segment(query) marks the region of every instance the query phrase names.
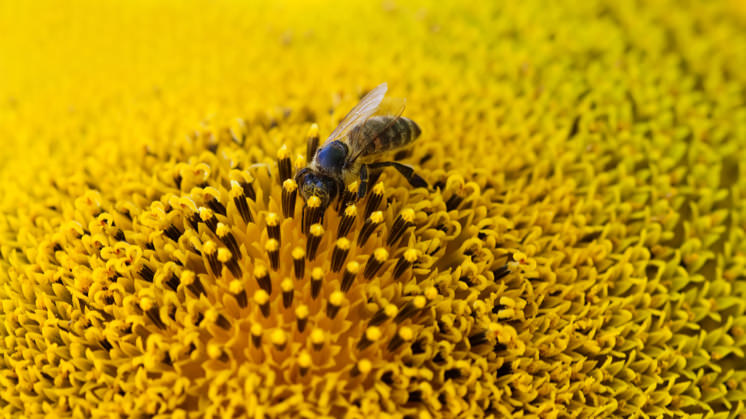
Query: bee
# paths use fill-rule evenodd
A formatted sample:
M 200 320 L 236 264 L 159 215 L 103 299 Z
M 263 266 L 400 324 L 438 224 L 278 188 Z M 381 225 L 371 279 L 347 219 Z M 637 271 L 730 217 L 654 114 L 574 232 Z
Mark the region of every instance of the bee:
M 301 196 L 305 200 L 315 195 L 320 199 L 324 208 L 343 192 L 346 186 L 359 179 L 358 200 L 366 195 L 370 173 L 388 167 L 392 167 L 398 170 L 413 187 L 428 187 L 427 181 L 415 173 L 413 167 L 394 161 L 380 161 L 383 154 L 410 145 L 421 135 L 421 128 L 412 120 L 401 116 L 403 106 L 396 115 L 374 115 L 379 108 L 387 90 L 387 83 L 382 83 L 363 97 L 360 101 L 344 118 L 315 153 L 310 163 L 296 174 L 295 180 L 299 186 Z

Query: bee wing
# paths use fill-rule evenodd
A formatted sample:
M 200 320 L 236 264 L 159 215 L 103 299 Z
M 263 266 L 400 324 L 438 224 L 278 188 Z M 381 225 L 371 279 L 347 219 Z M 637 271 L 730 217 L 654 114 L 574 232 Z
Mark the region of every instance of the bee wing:
M 354 152 L 347 161 L 352 162 L 356 161 L 362 154 L 370 143 L 376 140 L 379 134 L 392 126 L 402 115 L 406 107 L 406 99 L 395 99 L 397 100 L 387 104 L 393 108 L 388 110 L 394 112 L 385 112 L 384 115 L 390 116 L 391 120 L 385 125 L 373 132 L 368 133 L 365 127 L 370 117 L 367 118 L 361 129 L 357 131 L 357 137 L 351 140 L 351 143 L 356 145 Z M 379 153 L 370 153 L 374 155 Z
M 368 119 L 371 115 L 375 113 L 384 97 L 387 90 L 387 83 L 384 82 L 373 89 L 363 97 L 357 105 L 351 110 L 348 113 L 329 136 L 324 144 L 331 142 L 341 137 L 360 122 Z

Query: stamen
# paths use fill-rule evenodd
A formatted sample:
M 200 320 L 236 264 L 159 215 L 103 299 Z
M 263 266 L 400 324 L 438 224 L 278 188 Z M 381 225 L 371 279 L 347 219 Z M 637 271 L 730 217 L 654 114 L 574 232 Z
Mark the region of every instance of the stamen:
M 414 220 L 415 214 L 414 210 L 408 208 L 405 209 L 397 216 L 391 229 L 386 244 L 390 247 L 396 243 L 403 235 L 404 233 L 409 227 L 414 225 Z
M 294 275 L 297 281 L 304 277 L 305 265 L 305 252 L 301 247 L 297 247 L 293 249 L 291 254 L 293 259 L 293 265 Z
M 282 291 L 283 303 L 284 308 L 288 309 L 291 305 L 293 300 L 293 296 L 294 286 L 293 282 L 290 278 L 286 278 L 281 282 L 280 286 Z
M 239 279 L 235 279 L 230 282 L 229 287 L 230 292 L 233 294 L 234 298 L 236 298 L 237 302 L 241 308 L 245 308 L 248 303 L 247 294 L 244 285 Z
M 269 295 L 264 289 L 260 289 L 255 292 L 253 297 L 254 301 L 260 308 L 262 314 L 265 318 L 269 316 L 270 312 L 270 303 L 269 305 L 270 299 Z
M 372 279 L 383 265 L 386 260 L 388 259 L 389 255 L 388 251 L 384 248 L 377 248 L 372 255 L 368 259 L 364 271 L 364 278 L 368 280 Z
M 287 146 L 283 145 L 277 152 L 277 160 L 279 176 L 280 184 L 292 176 L 292 169 L 291 165 L 290 152 Z
M 281 329 L 275 329 L 272 333 L 270 338 L 272 343 L 278 351 L 283 351 L 287 345 L 288 339 L 287 334 Z
M 206 296 L 206 291 L 200 279 L 196 276 L 194 272 L 190 271 L 183 271 L 181 275 L 181 282 L 185 284 L 190 291 L 198 297 L 204 293 Z
M 427 300 L 424 296 L 418 295 L 404 305 L 399 311 L 394 320 L 397 323 L 401 323 L 402 321 L 415 315 L 426 306 Z
M 240 184 L 244 192 L 244 195 L 253 201 L 256 201 L 256 195 L 255 191 L 253 187 L 253 179 L 249 181 L 240 182 Z
M 380 211 L 376 211 L 371 214 L 366 220 L 358 235 L 357 242 L 357 247 L 363 247 L 367 241 L 370 236 L 379 224 L 380 225 L 384 220 L 383 213 Z
M 355 261 L 350 261 L 347 265 L 345 271 L 343 275 L 341 286 L 342 291 L 347 292 L 351 286 L 354 280 L 360 269 L 359 263 Z
M 235 181 L 231 181 L 231 189 L 230 194 L 237 209 L 243 220 L 247 224 L 252 223 L 254 219 L 248 204 L 244 189 L 242 189 L 239 183 Z
M 388 351 L 392 352 L 399 348 L 403 343 L 413 340 L 414 336 L 414 332 L 411 328 L 407 326 L 402 326 L 399 330 L 397 334 L 391 339 L 387 347 Z
M 399 311 L 395 304 L 386 304 L 386 306 L 378 310 L 371 319 L 368 324 L 368 326 L 376 326 L 382 323 L 387 320 L 392 318 L 396 316 Z
M 339 238 L 335 244 L 331 259 L 331 266 L 332 272 L 337 272 L 341 269 L 348 254 L 350 249 L 350 241 L 345 238 Z
M 199 217 L 201 221 L 205 223 L 212 232 L 215 233 L 217 226 L 218 221 L 213 212 L 213 211 L 208 208 L 204 207 L 199 207 Z
M 262 326 L 258 323 L 253 323 L 250 331 L 252 344 L 258 349 L 261 345 L 262 336 L 263 330 Z
M 270 262 L 271 268 L 275 271 L 277 271 L 279 267 L 279 244 L 278 240 L 274 239 L 269 239 L 265 245 L 265 249 L 267 252 Z
M 280 220 L 278 215 L 273 212 L 269 212 L 266 216 L 266 226 L 269 239 L 275 239 L 278 243 L 278 245 L 281 244 L 280 229 Z
M 350 204 L 352 205 L 347 206 L 344 211 L 338 227 L 337 237 L 339 238 L 347 236 L 348 233 L 353 225 L 357 215 L 357 208 L 354 204 Z
M 416 249 L 411 249 L 406 250 L 403 254 L 399 259 L 394 269 L 394 279 L 398 279 L 418 258 L 418 253 Z
M 309 230 L 310 234 L 307 239 L 306 252 L 310 261 L 314 260 L 320 243 L 324 233 L 324 229 L 321 224 L 313 224 Z
M 302 154 L 298 154 L 295 159 L 293 163 L 294 168 L 297 173 L 299 171 L 306 167 L 306 158 Z
M 301 221 L 302 226 L 302 230 L 304 234 L 308 234 L 311 225 L 319 222 L 323 213 L 323 209 L 321 207 L 322 202 L 320 198 L 314 195 L 309 197 L 304 208 Z
M 322 329 L 314 328 L 311 332 L 310 336 L 310 340 L 312 344 L 313 350 L 317 351 L 321 350 L 326 339 L 326 337 Z
M 378 182 L 373 188 L 366 204 L 364 216 L 365 215 L 366 219 L 373 211 L 376 211 L 383 198 L 384 192 L 384 186 L 382 182 Z
M 297 307 L 295 311 L 297 327 L 299 332 L 303 333 L 307 324 L 310 313 L 309 309 L 307 305 L 302 304 Z
M 222 263 L 227 266 L 234 277 L 237 278 L 241 277 L 242 273 L 241 269 L 236 260 L 233 256 L 229 249 L 225 248 L 218 248 L 217 259 Z
M 212 210 L 217 213 L 223 215 L 224 217 L 227 213 L 225 206 L 221 203 L 220 203 L 216 197 L 213 197 L 207 201 L 207 206 Z
M 329 297 L 326 309 L 326 314 L 330 319 L 334 319 L 340 309 L 341 305 L 344 301 L 344 294 L 339 291 L 334 291 Z
M 172 273 L 170 278 L 166 281 L 165 282 L 173 291 L 177 291 L 179 285 L 181 281 L 180 281 L 179 277 L 177 277 L 175 273 Z
M 298 356 L 297 361 L 299 368 L 299 372 L 301 376 L 305 376 L 308 372 L 312 364 L 312 358 L 307 351 L 303 350 Z
M 283 216 L 286 218 L 290 218 L 294 216 L 296 201 L 298 184 L 292 179 L 288 179 L 283 182 L 282 195 L 282 206 Z
M 220 222 L 218 222 L 216 230 L 216 234 L 227 247 L 236 259 L 240 259 L 241 255 L 240 248 L 234 236 L 231 231 L 230 227 Z
M 356 201 L 359 188 L 359 181 L 354 181 L 347 186 L 339 199 L 337 209 L 340 216 L 346 209 L 350 204 Z
M 222 265 L 218 259 L 217 252 L 217 245 L 212 240 L 208 240 L 208 241 L 204 243 L 202 250 L 206 257 L 213 276 L 218 277 L 221 275 L 221 271 Z
M 319 145 L 319 129 L 318 124 L 314 123 L 310 126 L 309 130 L 307 144 L 306 160 L 310 162 L 314 157 Z
M 382 335 L 380 328 L 376 326 L 371 326 L 365 329 L 364 334 L 358 342 L 357 349 L 361 351 L 380 339 Z
M 366 376 L 372 369 L 372 362 L 366 359 L 362 359 L 356 363 L 350 371 L 350 375 L 353 377 L 360 375 Z
M 254 269 L 254 276 L 260 288 L 266 292 L 266 293 L 271 294 L 272 290 L 272 286 L 269 274 L 266 268 L 262 265 L 256 265 Z
M 324 274 L 323 268 L 317 267 L 312 270 L 311 275 L 311 290 L 312 298 L 315 299 L 317 298 L 321 289 L 322 282 Z

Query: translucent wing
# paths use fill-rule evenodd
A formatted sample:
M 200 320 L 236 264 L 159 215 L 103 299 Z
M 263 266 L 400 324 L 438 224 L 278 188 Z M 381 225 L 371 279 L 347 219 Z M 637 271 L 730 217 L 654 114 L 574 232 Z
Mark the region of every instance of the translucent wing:
M 340 138 L 360 122 L 367 120 L 373 113 L 375 113 L 384 97 L 387 90 L 387 83 L 384 82 L 373 89 L 361 99 L 359 103 L 347 114 L 327 139 L 324 144 L 331 142 Z
M 354 152 L 348 157 L 348 161 L 353 162 L 363 155 L 369 156 L 392 150 L 392 144 L 382 144 L 378 138 L 379 134 L 393 125 L 402 115 L 406 107 L 406 101 L 403 99 L 397 99 L 391 103 L 387 103 L 391 108 L 384 111 L 381 116 L 387 117 L 389 119 L 387 123 L 381 125 L 377 120 L 375 125 L 369 127 L 372 123 L 371 118 L 366 119 L 361 125 L 361 129 L 357 130 L 350 140 L 351 145 Z M 370 149 L 369 144 L 375 141 L 379 141 L 378 146 Z

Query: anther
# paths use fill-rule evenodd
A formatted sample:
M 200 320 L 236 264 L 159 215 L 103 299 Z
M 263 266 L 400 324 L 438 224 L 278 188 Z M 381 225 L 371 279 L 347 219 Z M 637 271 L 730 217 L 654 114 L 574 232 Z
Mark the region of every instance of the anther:
M 382 335 L 380 328 L 376 326 L 367 327 L 362 337 L 358 342 L 357 347 L 358 350 L 363 350 L 372 344 L 380 339 Z
M 242 273 L 241 269 L 239 265 L 230 250 L 226 248 L 219 248 L 218 250 L 217 257 L 218 261 L 222 263 L 229 268 L 230 271 L 235 278 L 241 277 Z
M 323 208 L 321 208 L 322 200 L 318 197 L 314 195 L 309 197 L 304 208 L 301 222 L 303 234 L 308 234 L 311 225 L 316 224 L 320 220 L 323 213 Z
M 360 375 L 366 376 L 372 369 L 372 362 L 366 359 L 362 359 L 356 363 L 350 371 L 350 375 L 353 377 Z
M 338 202 L 338 213 L 341 215 L 350 204 L 356 201 L 358 193 L 359 186 L 359 182 L 355 181 L 347 185 Z
M 427 303 L 427 299 L 422 295 L 418 295 L 404 305 L 399 311 L 394 320 L 396 323 L 400 323 L 404 320 L 413 316 L 425 307 Z
M 276 271 L 278 270 L 279 266 L 279 252 L 280 246 L 278 240 L 274 239 L 268 239 L 265 245 L 265 249 L 267 252 L 270 262 L 271 268 Z
M 231 181 L 231 188 L 230 195 L 233 199 L 234 204 L 239 213 L 246 224 L 252 223 L 254 219 L 250 209 L 248 205 L 247 198 L 243 189 L 237 181 Z
M 289 278 L 285 278 L 280 285 L 282 291 L 283 303 L 284 308 L 288 308 L 291 306 L 293 299 L 294 286 L 293 281 Z
M 326 314 L 330 319 L 334 319 L 338 312 L 344 300 L 344 294 L 339 291 L 335 291 L 329 296 L 326 309 Z
M 383 248 L 377 248 L 373 253 L 368 259 L 365 266 L 364 271 L 364 278 L 368 280 L 372 279 L 380 269 L 388 258 L 389 254 L 387 250 Z
M 332 272 L 337 272 L 341 269 L 348 254 L 350 249 L 350 241 L 343 237 L 336 241 L 334 249 L 332 253 L 331 262 L 331 266 Z
M 324 233 L 324 229 L 321 224 L 313 224 L 309 230 L 309 235 L 307 238 L 306 248 L 306 252 L 310 261 L 314 260 L 320 243 Z
M 324 275 L 324 271 L 319 267 L 317 267 L 312 270 L 311 275 L 311 294 L 313 299 L 317 298 L 321 289 L 322 282 Z
M 392 352 L 399 348 L 404 342 L 411 341 L 414 337 L 414 331 L 410 327 L 404 326 L 399 329 L 399 330 L 395 336 L 391 339 L 387 347 L 388 351 Z
M 299 373 L 303 376 L 307 374 L 312 364 L 312 359 L 310 355 L 307 351 L 303 350 L 298 356 L 297 361 L 299 369 Z
M 276 329 L 271 333 L 270 339 L 272 343 L 278 351 L 283 351 L 285 348 L 288 341 L 287 334 L 281 329 Z
M 303 333 L 306 327 L 310 313 L 308 306 L 302 304 L 297 307 L 295 311 L 296 320 L 298 331 L 301 333 Z
M 384 219 L 382 211 L 376 211 L 371 214 L 366 220 L 358 235 L 357 242 L 357 247 L 363 247 L 375 229 L 382 223 Z
M 310 340 L 312 344 L 312 346 L 315 351 L 319 351 L 323 346 L 326 339 L 324 332 L 318 328 L 314 328 L 311 332 L 310 336 Z
M 206 224 L 211 231 L 215 232 L 216 230 L 218 221 L 214 214 L 214 212 L 208 208 L 204 207 L 199 207 L 199 216 L 200 220 Z
M 237 279 L 235 279 L 230 282 L 229 287 L 230 292 L 232 293 L 237 302 L 241 308 L 245 308 L 248 304 L 247 295 L 245 288 L 242 282 Z
M 305 269 L 305 252 L 301 247 L 297 247 L 292 250 L 291 255 L 293 259 L 293 265 L 294 275 L 297 281 L 303 278 Z
M 190 271 L 183 271 L 181 275 L 181 282 L 185 284 L 190 291 L 197 296 L 199 296 L 202 294 L 206 294 L 206 291 L 200 279 L 196 276 L 194 272 Z
M 282 189 L 282 206 L 283 216 L 286 218 L 290 218 L 294 216 L 297 193 L 297 183 L 292 179 L 288 179 L 283 182 Z
M 277 160 L 279 175 L 280 185 L 285 180 L 290 178 L 292 175 L 292 169 L 291 165 L 290 152 L 287 146 L 283 145 L 277 152 Z
M 213 197 L 207 201 L 207 206 L 215 212 L 224 216 L 228 213 L 227 212 L 225 206 L 221 203 L 220 203 L 216 197 Z
M 278 243 L 278 245 L 281 244 L 280 229 L 280 220 L 278 214 L 272 212 L 267 213 L 265 221 L 268 235 L 269 239 L 275 239 Z
M 241 256 L 240 249 L 235 237 L 232 233 L 230 227 L 220 222 L 218 222 L 216 230 L 216 234 L 227 247 L 236 259 L 239 259 Z
M 269 316 L 270 312 L 270 298 L 268 293 L 262 289 L 258 289 L 260 290 L 255 291 L 253 298 L 254 302 L 259 306 L 262 314 L 265 318 Z
M 395 304 L 386 304 L 383 308 L 379 309 L 372 317 L 368 324 L 370 326 L 376 326 L 391 318 L 395 317 L 399 311 Z
M 383 198 L 384 194 L 384 187 L 383 183 L 379 182 L 373 188 L 366 204 L 365 211 L 365 217 L 368 217 L 374 211 L 376 211 Z
M 314 123 L 310 126 L 309 130 L 307 144 L 306 160 L 310 162 L 313 160 L 319 144 L 319 129 L 318 124 Z
M 342 217 L 339 223 L 337 234 L 338 238 L 344 237 L 348 234 L 350 230 L 353 225 L 357 215 L 357 208 L 354 204 L 350 204 L 352 205 L 347 206 L 343 212 Z
M 343 275 L 341 286 L 342 291 L 347 292 L 351 286 L 354 280 L 360 269 L 359 263 L 355 261 L 351 261 L 346 265 L 346 269 Z
M 269 274 L 266 268 L 262 265 L 256 265 L 254 269 L 254 276 L 260 288 L 266 292 L 267 294 L 271 294 L 272 290 L 272 286 Z
M 397 279 L 417 260 L 418 254 L 417 250 L 409 248 L 405 251 L 402 256 L 398 260 L 393 273 L 394 279 Z
M 262 326 L 258 323 L 253 323 L 250 330 L 252 344 L 256 347 L 259 348 L 261 345 L 262 336 L 263 330 Z
M 409 227 L 414 225 L 414 220 L 415 214 L 414 210 L 408 208 L 405 209 L 397 216 L 391 229 L 386 243 L 389 247 L 393 245 L 402 237 L 404 233 Z
M 204 243 L 202 250 L 206 257 L 211 270 L 213 275 L 217 277 L 221 275 L 221 270 L 222 264 L 218 259 L 217 250 L 217 246 L 214 241 L 209 240 Z

